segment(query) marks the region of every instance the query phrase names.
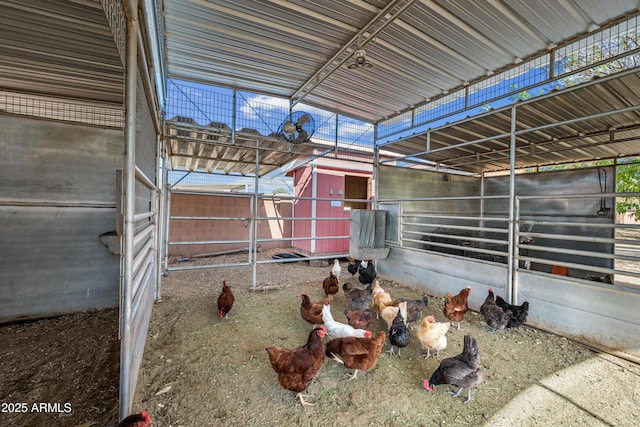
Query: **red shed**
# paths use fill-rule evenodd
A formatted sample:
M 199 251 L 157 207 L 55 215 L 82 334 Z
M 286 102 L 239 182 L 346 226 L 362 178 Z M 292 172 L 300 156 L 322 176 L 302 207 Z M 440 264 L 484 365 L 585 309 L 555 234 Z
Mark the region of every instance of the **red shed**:
M 307 240 L 294 240 L 292 246 L 301 252 L 313 255 L 323 255 L 345 253 L 349 253 L 349 218 L 351 209 L 370 209 L 368 201 L 372 199 L 372 164 L 364 162 L 360 163 L 324 158 L 318 158 L 307 162 L 287 173 L 294 178 L 295 196 L 300 198 L 293 203 L 293 238 L 311 238 Z M 343 199 L 360 199 L 346 201 Z M 320 237 L 335 237 L 326 239 Z

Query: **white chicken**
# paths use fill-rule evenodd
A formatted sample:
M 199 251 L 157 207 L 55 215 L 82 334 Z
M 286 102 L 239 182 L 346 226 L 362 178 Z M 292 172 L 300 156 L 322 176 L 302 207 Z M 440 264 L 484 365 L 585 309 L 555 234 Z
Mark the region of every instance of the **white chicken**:
M 331 270 L 334 275 L 339 279 L 340 279 L 341 271 L 341 267 L 338 259 L 334 259 L 334 263 Z
M 371 332 L 367 330 L 354 328 L 347 324 L 335 321 L 332 316 L 330 309 L 330 305 L 324 304 L 322 311 L 323 322 L 328 334 L 333 338 L 342 338 L 352 336 L 358 338 L 371 338 Z

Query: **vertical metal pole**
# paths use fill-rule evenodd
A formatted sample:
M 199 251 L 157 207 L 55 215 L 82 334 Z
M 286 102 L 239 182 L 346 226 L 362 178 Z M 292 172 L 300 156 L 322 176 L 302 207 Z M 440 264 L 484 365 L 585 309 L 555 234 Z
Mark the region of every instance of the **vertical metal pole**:
M 258 189 L 259 183 L 259 156 L 258 141 L 256 141 L 256 149 L 255 172 L 255 177 L 253 202 L 252 222 L 253 226 L 251 231 L 252 235 L 249 240 L 253 239 L 253 249 L 252 272 L 252 285 L 254 288 L 257 284 L 257 254 L 258 246 L 257 242 L 258 238 L 258 222 L 257 218 L 259 217 Z
M 378 189 L 379 163 L 379 150 L 380 150 L 379 146 L 375 145 L 374 148 L 374 162 L 372 174 L 372 181 L 373 179 L 372 185 L 373 195 L 372 193 L 373 199 L 373 204 L 372 208 L 377 210 L 379 206 L 378 203 L 378 196 L 379 198 Z
M 519 260 L 518 260 L 520 245 L 520 236 L 519 225 L 514 228 L 514 262 L 515 264 L 513 276 L 513 294 L 511 299 L 511 303 L 517 305 L 518 297 L 519 266 Z M 517 224 L 520 219 L 520 200 L 517 196 L 515 199 L 515 223 Z
M 165 229 L 165 200 L 166 194 L 165 190 L 164 155 L 164 141 L 160 134 L 157 137 L 157 162 L 156 171 L 157 177 L 156 181 L 157 191 L 157 201 L 156 229 L 158 234 L 157 239 L 156 282 L 156 301 L 161 301 L 162 273 L 162 264 L 165 256 L 164 252 L 165 248 L 165 237 L 164 233 Z
M 515 171 L 516 139 L 515 135 L 516 127 L 516 108 L 514 105 L 511 109 L 510 162 L 509 191 L 509 218 L 508 241 L 508 266 L 507 301 L 511 301 L 513 293 L 514 251 L 514 229 L 515 225 L 514 220 L 515 177 Z
M 124 165 L 123 169 L 125 193 L 124 214 L 124 255 L 121 305 L 122 317 L 121 334 L 119 408 L 120 420 L 129 415 L 132 401 L 131 390 L 132 381 L 131 374 L 131 365 L 133 358 L 132 331 L 131 325 L 132 315 L 132 302 L 134 247 L 135 182 L 136 113 L 137 78 L 137 1 L 130 2 L 129 17 L 127 24 L 125 88 L 125 127 L 124 132 L 125 140 Z
M 171 208 L 171 197 L 172 193 L 167 180 L 165 183 L 165 187 L 163 190 L 165 193 L 165 230 L 164 234 L 165 238 L 165 251 L 164 270 L 163 274 L 165 277 L 168 275 L 169 241 L 170 226 Z M 168 174 L 168 170 L 166 173 Z
M 317 211 L 317 170 L 315 160 L 312 165 L 312 190 L 311 213 L 311 233 L 310 250 L 311 254 L 314 254 L 316 249 L 316 229 L 317 223 L 316 219 Z

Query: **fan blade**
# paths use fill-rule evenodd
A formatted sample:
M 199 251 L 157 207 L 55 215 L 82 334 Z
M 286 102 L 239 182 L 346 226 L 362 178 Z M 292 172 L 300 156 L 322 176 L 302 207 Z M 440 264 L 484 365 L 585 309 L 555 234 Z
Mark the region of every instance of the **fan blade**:
M 295 127 L 301 127 L 305 124 L 310 123 L 311 119 L 310 115 L 306 113 L 299 117 Z
M 288 121 L 283 124 L 283 132 L 291 135 L 295 133 L 296 129 L 296 127 L 290 122 L 292 121 Z
M 300 130 L 295 140 L 296 143 L 303 143 L 308 141 L 308 134 L 306 131 L 302 130 Z

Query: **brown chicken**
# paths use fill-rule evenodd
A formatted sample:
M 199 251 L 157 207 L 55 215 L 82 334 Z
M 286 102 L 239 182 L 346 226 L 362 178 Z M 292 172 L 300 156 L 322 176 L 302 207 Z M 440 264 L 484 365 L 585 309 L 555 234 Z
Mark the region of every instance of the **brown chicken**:
M 302 392 L 305 390 L 321 369 L 325 356 L 325 351 L 322 339 L 326 333 L 326 329 L 323 325 L 314 329 L 309 333 L 309 337 L 306 344 L 302 347 L 281 349 L 273 346 L 266 348 L 271 365 L 278 375 L 278 383 L 285 389 L 295 392 L 298 399 L 303 406 L 312 404 L 305 401 Z
M 323 288 L 326 295 L 333 295 L 339 292 L 339 284 L 338 277 L 332 272 L 330 272 L 328 277 L 324 279 L 323 284 Z
M 228 319 L 228 315 L 233 306 L 235 299 L 230 287 L 226 283 L 223 279 L 223 287 L 217 301 L 217 305 L 219 313 L 219 317 L 222 319 Z
M 443 315 L 453 323 L 457 323 L 457 330 L 461 330 L 460 323 L 463 319 L 465 314 L 468 310 L 467 300 L 469 295 L 471 292 L 471 287 L 467 286 L 466 288 L 462 289 L 458 295 L 452 297 L 450 293 L 445 294 L 445 302 L 443 310 Z
M 121 421 L 116 427 L 146 427 L 152 424 L 152 422 L 146 410 L 145 410 L 138 414 L 133 414 L 128 416 Z
M 359 329 L 368 329 L 370 324 L 372 320 L 372 312 L 368 309 L 363 310 L 344 310 L 344 313 L 347 319 L 347 323 L 353 327 Z
M 323 299 L 314 303 L 310 299 L 306 293 L 302 293 L 301 298 L 302 300 L 300 310 L 302 318 L 313 325 L 323 325 L 322 312 L 323 306 L 326 304 L 330 304 L 333 300 L 333 295 L 330 295 Z
M 327 343 L 325 351 L 326 356 L 332 357 L 337 361 L 345 366 L 345 368 L 354 370 L 353 374 L 347 374 L 350 379 L 357 379 L 357 374 L 358 370 L 367 371 L 373 368 L 376 364 L 379 357 L 383 350 L 386 339 L 386 332 L 380 331 L 375 337 L 369 338 L 343 337 L 335 339 Z

